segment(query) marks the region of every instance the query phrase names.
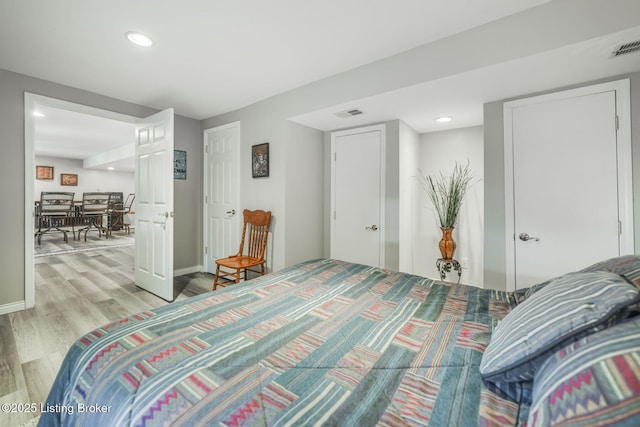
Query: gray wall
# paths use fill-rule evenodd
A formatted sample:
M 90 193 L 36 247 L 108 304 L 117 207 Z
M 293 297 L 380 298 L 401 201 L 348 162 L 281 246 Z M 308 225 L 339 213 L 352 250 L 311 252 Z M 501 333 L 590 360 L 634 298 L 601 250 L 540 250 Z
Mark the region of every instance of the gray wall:
M 3 252 L 0 258 L 0 306 L 23 301 L 24 297 L 25 245 L 24 239 L 25 219 L 25 187 L 24 183 L 25 169 L 24 136 L 24 93 L 27 92 L 139 117 L 153 114 L 156 110 L 74 88 L 0 69 L 0 143 L 3 153 L 0 159 L 0 169 L 3 179 L 0 180 L 0 195 L 6 206 L 0 212 L 0 224 L 3 224 L 2 243 Z M 199 222 L 178 223 L 176 218 L 176 235 L 181 245 L 175 248 L 180 257 L 176 262 L 176 268 L 201 264 L 198 245 L 201 232 Z M 176 121 L 175 146 L 193 153 L 192 159 L 197 158 L 197 148 L 203 144 L 198 121 L 177 117 Z M 192 180 L 180 185 L 183 193 L 201 194 L 200 183 L 197 174 L 198 170 L 197 166 Z M 199 213 L 202 209 L 200 200 L 190 195 L 185 198 Z M 179 217 L 185 215 L 193 208 L 189 205 L 182 205 L 176 212 Z
M 534 93 L 515 98 L 484 104 L 485 183 L 484 286 L 488 288 L 506 289 L 506 253 L 505 242 L 504 157 L 503 104 L 508 101 L 539 95 L 544 93 Z M 605 82 L 629 78 L 631 83 L 631 104 L 633 167 L 635 244 L 636 252 L 640 246 L 640 72 L 632 74 L 545 91 L 547 93 Z
M 322 183 L 324 160 L 322 156 L 322 132 L 288 121 L 287 118 L 292 116 L 289 109 L 291 102 L 288 94 L 267 99 L 247 107 L 201 121 L 202 130 L 240 121 L 240 209 L 261 209 L 272 211 L 271 235 L 267 255 L 267 265 L 270 270 L 279 270 L 299 260 L 321 257 L 323 252 L 322 235 L 323 231 L 322 214 L 323 198 Z M 270 173 L 267 178 L 252 178 L 250 163 L 252 145 L 269 141 Z
M 322 132 L 291 122 L 286 122 L 286 132 L 287 148 L 286 152 L 285 201 L 285 265 L 289 266 L 310 259 L 321 257 L 324 249 L 323 204 L 323 182 L 322 178 L 324 171 L 323 147 L 321 143 Z
M 203 203 L 203 161 L 204 139 L 200 126 L 200 121 L 176 115 L 174 125 L 174 147 L 178 150 L 183 150 L 187 152 L 187 180 L 174 180 L 174 270 L 184 269 L 191 270 L 197 268 L 200 272 L 203 261 L 202 249 L 203 245 Z

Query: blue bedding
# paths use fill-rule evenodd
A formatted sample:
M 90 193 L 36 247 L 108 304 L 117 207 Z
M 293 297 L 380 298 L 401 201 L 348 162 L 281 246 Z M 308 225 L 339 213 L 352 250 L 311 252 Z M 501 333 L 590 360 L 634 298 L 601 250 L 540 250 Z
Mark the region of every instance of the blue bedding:
M 40 421 L 40 426 L 258 425 L 262 426 L 299 425 L 381 426 L 418 425 L 518 425 L 522 417 L 520 406 L 485 388 L 478 367 L 495 325 L 515 304 L 509 293 L 430 280 L 422 277 L 333 260 L 323 259 L 305 262 L 282 271 L 113 322 L 83 336 L 70 348 L 53 386 Z

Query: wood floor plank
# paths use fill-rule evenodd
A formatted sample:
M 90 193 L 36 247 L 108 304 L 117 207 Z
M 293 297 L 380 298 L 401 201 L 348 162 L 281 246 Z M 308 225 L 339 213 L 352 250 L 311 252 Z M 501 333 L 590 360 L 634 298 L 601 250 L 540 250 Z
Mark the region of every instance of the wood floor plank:
M 16 346 L 14 339 L 10 322 L 8 316 L 2 316 L 0 319 L 0 390 L 6 390 L 7 393 L 16 392 L 20 387 L 20 382 L 16 379 L 23 375 L 20 369 L 20 364 Z
M 102 314 L 112 322 L 121 319 L 130 315 L 131 313 L 114 299 L 109 299 L 101 301 L 94 303 L 94 304 Z
M 24 363 L 42 357 L 55 349 L 55 344 L 44 315 L 39 316 L 37 309 L 23 311 L 9 314 L 11 321 L 13 334 L 17 349 L 20 363 Z
M 20 426 L 37 416 L 39 412 L 15 412 L 11 411 L 9 412 L 3 412 L 0 414 L 1 426 Z M 0 396 L 0 405 L 6 403 L 36 403 L 36 409 L 39 410 L 39 402 L 30 402 L 28 392 L 26 387 L 18 390 L 17 391 Z
M 97 328 L 105 324 L 109 323 L 110 320 L 106 317 L 88 300 L 84 298 L 77 298 L 66 305 L 60 312 L 62 316 L 68 324 L 68 329 L 71 334 L 67 333 L 68 336 L 65 343 L 71 345 L 76 339 L 92 330 Z
M 37 402 L 35 403 L 45 402 L 50 390 L 50 386 L 54 381 L 60 366 L 57 362 L 60 357 L 53 357 L 45 356 L 45 357 L 28 362 L 22 365 L 23 373 L 27 379 L 26 386 L 29 397 L 29 402 Z
M 74 287 L 79 291 L 81 295 L 93 303 L 110 299 L 109 295 L 100 288 L 94 283 L 85 277 L 76 277 L 68 280 L 68 283 Z

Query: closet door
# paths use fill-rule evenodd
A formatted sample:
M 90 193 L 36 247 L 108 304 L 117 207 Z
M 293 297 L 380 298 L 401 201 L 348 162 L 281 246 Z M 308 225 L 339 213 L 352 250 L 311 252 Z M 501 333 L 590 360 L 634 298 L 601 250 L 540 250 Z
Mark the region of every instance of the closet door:
M 599 261 L 633 251 L 625 242 L 623 232 L 632 229 L 632 219 L 625 217 L 625 199 L 631 199 L 624 191 L 626 178 L 620 169 L 619 162 L 629 158 L 618 131 L 619 109 L 616 103 L 618 95 L 615 87 L 598 85 L 594 87 L 556 93 L 505 104 L 511 141 L 510 151 L 513 199 L 512 210 L 507 212 L 513 219 L 513 259 L 515 288 L 527 287 L 565 273 L 577 270 Z
M 330 254 L 332 258 L 379 267 L 384 267 L 384 151 L 385 127 L 381 125 L 332 133 L 331 249 Z

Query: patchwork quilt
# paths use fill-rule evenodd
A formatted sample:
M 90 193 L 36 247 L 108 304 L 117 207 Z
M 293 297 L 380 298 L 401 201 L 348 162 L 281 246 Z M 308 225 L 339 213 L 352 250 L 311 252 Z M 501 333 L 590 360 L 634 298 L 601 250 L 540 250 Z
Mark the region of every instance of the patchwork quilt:
M 240 425 L 273 426 L 315 425 L 356 426 L 424 426 L 519 425 L 526 416 L 522 407 L 484 388 L 478 366 L 496 324 L 515 304 L 509 293 L 431 280 L 421 277 L 333 260 L 323 259 L 305 262 L 278 272 L 117 321 L 95 330 L 79 339 L 67 354 L 41 415 L 40 426 L 157 426 Z

